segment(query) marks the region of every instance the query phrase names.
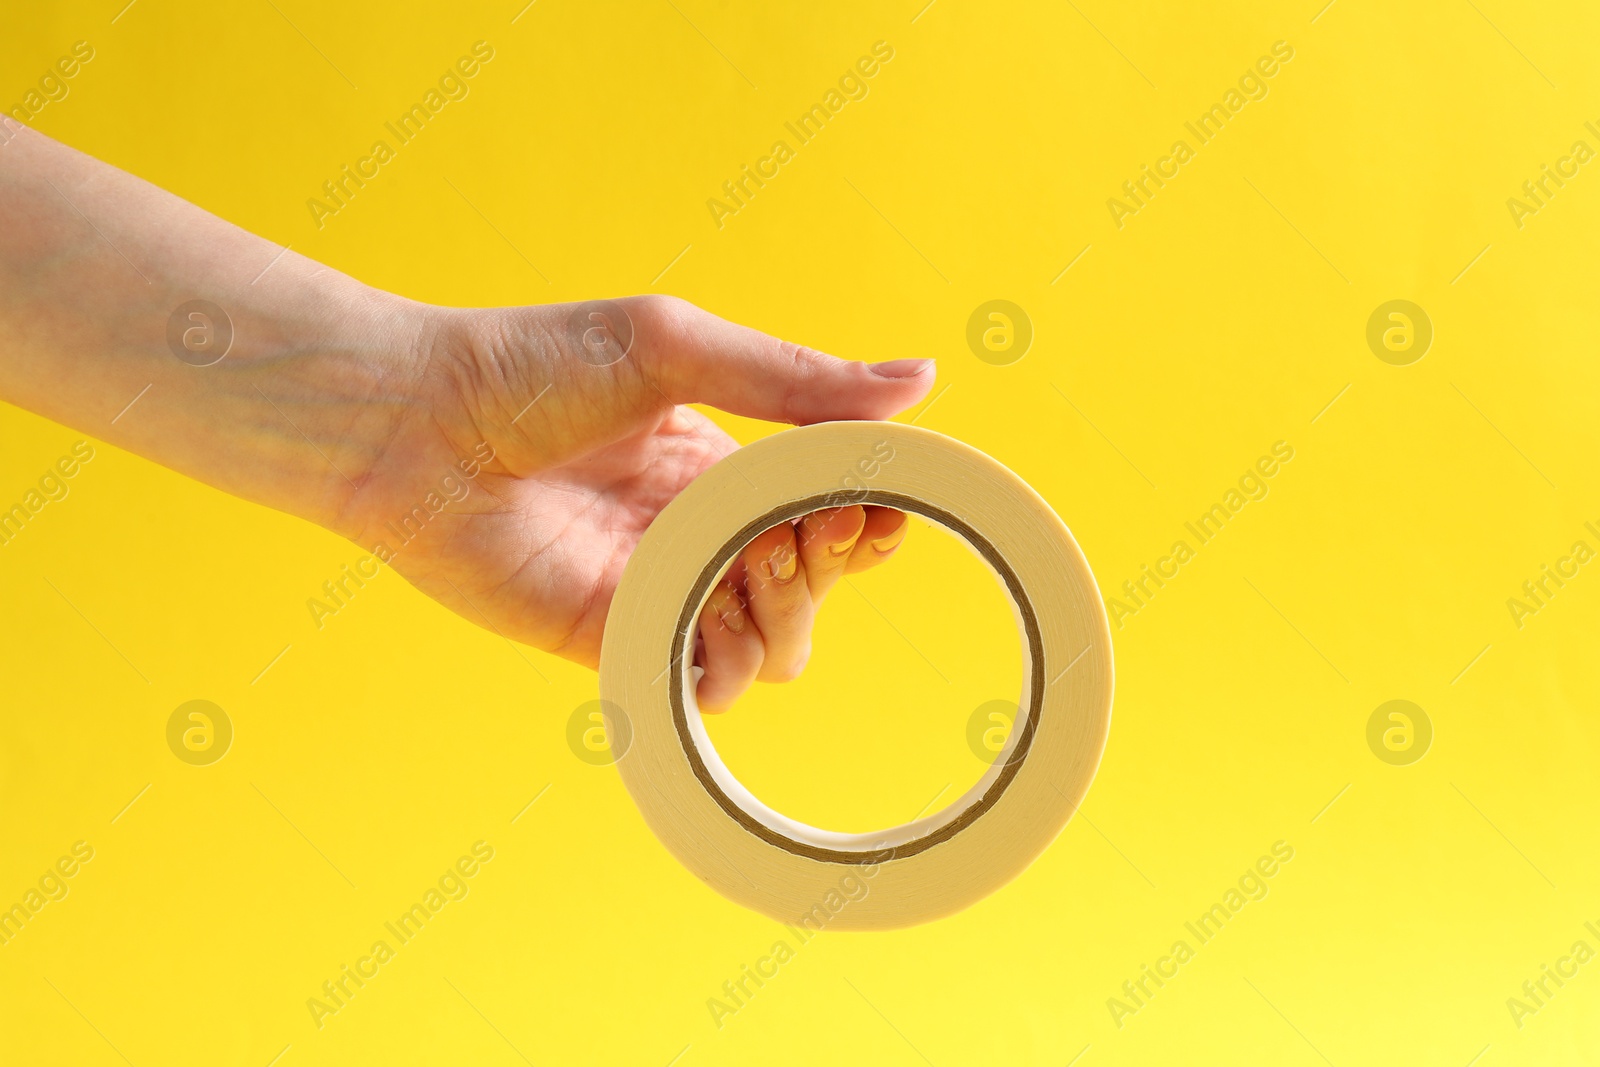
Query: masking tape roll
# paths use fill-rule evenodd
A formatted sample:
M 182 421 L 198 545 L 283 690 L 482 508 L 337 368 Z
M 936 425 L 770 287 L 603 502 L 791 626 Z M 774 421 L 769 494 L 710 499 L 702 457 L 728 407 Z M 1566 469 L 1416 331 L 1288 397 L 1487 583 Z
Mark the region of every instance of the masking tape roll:
M 685 866 L 724 896 L 786 923 L 826 915 L 829 929 L 882 929 L 912 925 L 953 914 L 1018 876 L 1054 839 L 1080 805 L 1097 768 L 1108 732 L 1114 683 L 1108 619 L 1089 566 L 1065 525 L 1033 489 L 993 458 L 941 434 L 903 424 L 841 421 L 788 430 L 743 447 L 700 475 L 652 522 L 629 561 L 608 612 L 598 681 L 609 737 L 626 745 L 615 765 L 652 831 Z M 698 617 L 717 579 L 756 533 L 812 511 L 851 504 L 883 504 L 920 515 L 962 539 L 991 568 L 1011 601 L 1022 636 L 1023 683 L 1018 716 L 1006 745 L 977 784 L 943 810 L 903 825 L 871 833 L 840 833 L 806 826 L 765 806 L 732 776 L 709 740 L 694 699 L 693 650 Z

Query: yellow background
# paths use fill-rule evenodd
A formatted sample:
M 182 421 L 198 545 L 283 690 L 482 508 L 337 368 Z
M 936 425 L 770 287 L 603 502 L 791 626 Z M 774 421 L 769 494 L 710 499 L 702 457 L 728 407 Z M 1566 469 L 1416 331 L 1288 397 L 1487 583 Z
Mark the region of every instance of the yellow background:
M 17 5 L 0 37 L 0 103 L 10 106 L 80 38 L 97 51 L 36 126 L 295 250 L 418 300 L 483 306 L 667 290 L 736 320 L 852 358 L 939 357 L 939 398 L 917 423 L 971 442 L 1026 477 L 1064 516 L 1108 593 L 1154 560 L 1276 440 L 1297 450 L 1270 487 L 1115 636 L 1119 685 L 1106 759 L 1081 815 L 1024 877 L 962 914 L 917 930 L 815 939 L 720 1030 L 705 1003 L 784 932 L 709 892 L 651 839 L 614 772 L 578 761 L 564 743 L 567 716 L 596 693 L 592 674 L 472 627 L 386 573 L 317 632 L 304 603 L 361 550 L 300 521 L 234 500 L 107 445 L 0 556 L 4 709 L 0 733 L 0 903 L 10 904 L 80 838 L 96 855 L 0 955 L 0 1062 L 22 1064 L 634 1063 L 1141 1064 L 1568 1064 L 1600 1062 L 1600 964 L 1590 963 L 1519 1029 L 1505 1003 L 1600 920 L 1595 759 L 1600 568 L 1592 563 L 1519 631 L 1505 602 L 1600 520 L 1594 274 L 1600 181 L 1593 162 L 1519 230 L 1505 203 L 1600 118 L 1593 9 L 1474 0 L 1416 4 L 1251 2 L 1160 11 L 1093 0 L 1011 7 L 946 0 L 795 8 L 658 0 L 627 5 L 203 3 Z M 792 694 L 761 693 L 717 729 L 764 792 L 839 821 L 906 817 L 943 783 L 978 773 L 962 732 L 977 702 L 1015 693 L 1015 641 L 974 572 L 917 529 L 902 561 L 836 594 L 822 620 L 817 673 Z M 480 38 L 497 53 L 456 101 L 319 232 L 304 203 Z M 429 926 L 319 1031 L 304 1004 L 480 838 L 496 854 Z M 1296 50 L 1269 87 L 1119 231 L 1105 204 L 1280 39 Z M 895 58 L 750 204 L 718 228 L 704 204 L 881 39 Z M 1106 1005 L 1279 839 L 1296 849 L 1270 886 L 1120 1029 Z M 16 501 L 82 432 L 0 408 L 0 505 Z M 192 768 L 165 747 L 168 714 L 194 697 L 222 705 L 237 733 L 221 763 Z M 967 316 L 995 297 L 1025 307 L 1037 336 L 1019 363 L 991 367 L 966 347 Z M 1364 341 L 1372 309 L 1400 297 L 1426 308 L 1436 339 L 1420 363 L 1390 367 Z M 1420 763 L 1386 766 L 1365 742 L 1372 709 L 1401 697 L 1426 709 L 1436 737 Z M 724 419 L 742 441 L 774 428 Z

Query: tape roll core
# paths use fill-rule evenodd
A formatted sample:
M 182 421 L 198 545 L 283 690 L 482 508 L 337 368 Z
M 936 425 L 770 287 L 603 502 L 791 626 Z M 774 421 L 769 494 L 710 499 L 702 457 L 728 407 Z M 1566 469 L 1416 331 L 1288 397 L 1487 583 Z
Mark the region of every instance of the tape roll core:
M 659 514 L 634 551 L 612 602 L 601 651 L 601 705 L 625 715 L 633 743 L 615 765 L 653 832 L 684 865 L 721 894 L 785 922 L 824 914 L 831 929 L 882 929 L 927 921 L 961 909 L 1009 881 L 1041 853 L 1075 812 L 1096 771 L 1109 727 L 1113 662 L 1108 623 L 1092 574 L 1066 527 L 1037 493 L 1000 464 L 972 448 L 931 431 L 892 423 L 845 422 L 787 430 L 742 448 L 703 473 Z M 879 504 L 915 513 L 943 527 L 964 542 L 995 574 L 1013 607 L 1023 640 L 1024 673 L 1017 721 L 1002 752 L 977 784 L 938 813 L 881 831 L 853 835 L 806 826 L 765 806 L 737 781 L 715 752 L 694 702 L 689 660 L 699 616 L 718 578 L 750 540 L 773 525 L 846 504 Z M 841 885 L 864 887 L 844 901 Z

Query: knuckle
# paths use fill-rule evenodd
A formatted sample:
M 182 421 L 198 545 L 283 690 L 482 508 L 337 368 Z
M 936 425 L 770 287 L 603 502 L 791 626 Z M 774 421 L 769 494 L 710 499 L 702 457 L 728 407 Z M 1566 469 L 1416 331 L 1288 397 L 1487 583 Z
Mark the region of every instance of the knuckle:
M 823 368 L 836 361 L 834 357 L 829 356 L 815 349 L 794 342 L 780 341 L 780 354 L 785 362 L 789 364 L 794 371 L 803 373 Z
M 682 328 L 693 316 L 701 313 L 699 308 L 687 300 L 667 294 L 643 294 L 627 298 L 620 302 L 634 321 L 654 332 L 668 333 Z
M 804 402 L 812 390 L 815 381 L 835 359 L 812 348 L 792 342 L 779 340 L 778 345 L 778 366 L 787 372 L 781 375 L 783 383 L 779 409 L 781 419 L 793 425 L 807 421 Z
M 667 374 L 670 370 L 660 364 L 661 360 L 682 348 L 690 338 L 693 318 L 703 314 L 695 305 L 678 297 L 662 294 L 642 294 L 618 300 L 632 327 L 634 346 L 640 360 L 657 374 Z
M 778 405 L 782 420 L 797 425 L 818 420 L 819 416 L 814 396 L 819 385 L 847 364 L 846 360 L 791 341 L 778 341 L 778 357 L 775 362 L 781 372 L 782 390 Z

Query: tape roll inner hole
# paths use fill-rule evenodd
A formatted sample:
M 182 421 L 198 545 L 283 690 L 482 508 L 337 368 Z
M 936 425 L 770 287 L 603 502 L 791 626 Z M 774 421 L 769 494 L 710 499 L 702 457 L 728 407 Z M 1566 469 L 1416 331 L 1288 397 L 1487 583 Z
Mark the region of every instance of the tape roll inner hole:
M 676 732 L 693 772 L 725 814 L 750 833 L 776 847 L 808 858 L 844 864 L 870 865 L 914 855 L 951 838 L 971 827 L 998 802 L 1026 762 L 1039 724 L 1046 679 L 1042 639 L 1038 621 L 1026 591 L 1011 565 L 982 534 L 956 515 L 913 497 L 882 490 L 834 491 L 788 502 L 753 520 L 728 539 L 706 565 L 689 592 L 672 637 L 668 670 L 670 707 Z M 937 812 L 911 822 L 867 833 L 827 831 L 790 818 L 765 805 L 737 780 L 716 751 L 695 703 L 691 673 L 693 641 L 699 617 L 716 581 L 753 537 L 784 521 L 792 521 L 816 510 L 870 503 L 916 514 L 944 529 L 973 551 L 995 576 L 1010 603 L 1022 636 L 1023 681 L 1019 716 L 1006 743 L 984 775 L 960 797 Z

